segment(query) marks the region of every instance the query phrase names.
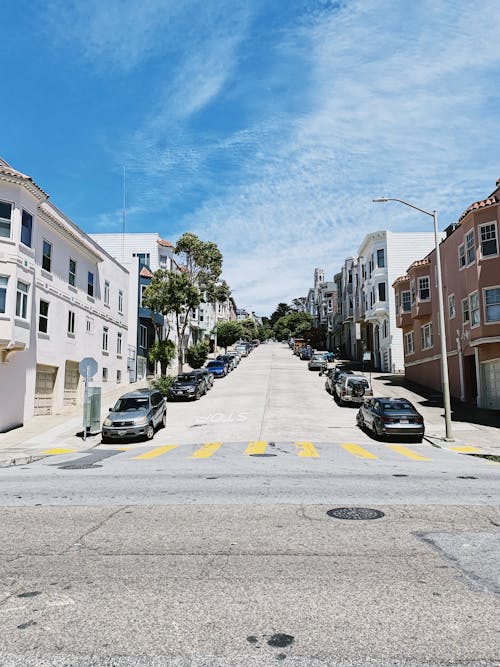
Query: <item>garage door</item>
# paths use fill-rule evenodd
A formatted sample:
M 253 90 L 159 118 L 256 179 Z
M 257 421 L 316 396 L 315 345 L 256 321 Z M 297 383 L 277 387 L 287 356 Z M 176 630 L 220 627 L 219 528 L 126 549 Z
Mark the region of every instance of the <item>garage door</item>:
M 36 370 L 35 398 L 34 411 L 34 415 L 44 415 L 52 413 L 52 403 L 55 380 L 56 379 L 57 367 L 37 365 Z
M 79 366 L 77 362 L 70 361 L 66 361 L 65 368 L 64 395 L 64 406 L 76 405 L 77 401 L 78 386 L 80 377 L 79 370 Z
M 483 403 L 482 407 L 488 409 L 495 409 L 500 410 L 500 359 L 498 359 L 493 361 L 481 363 L 483 382 Z

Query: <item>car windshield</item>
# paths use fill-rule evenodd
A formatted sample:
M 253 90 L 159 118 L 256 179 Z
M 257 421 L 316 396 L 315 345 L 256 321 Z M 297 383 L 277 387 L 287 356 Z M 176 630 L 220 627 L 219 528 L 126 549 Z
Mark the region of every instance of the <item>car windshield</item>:
M 223 366 L 223 362 L 221 361 L 212 361 L 207 364 L 207 367 L 218 367 Z
M 180 382 L 188 382 L 193 381 L 196 377 L 196 375 L 192 373 L 185 373 L 177 376 L 177 381 Z
M 381 403 L 382 410 L 395 411 L 406 411 L 411 410 L 413 412 L 414 408 L 409 402 L 403 401 L 393 401 L 389 402 L 385 402 Z
M 133 411 L 141 409 L 148 409 L 149 405 L 149 397 L 125 397 L 119 399 L 115 405 L 113 409 L 114 412 L 124 412 Z
M 364 387 L 369 387 L 368 382 L 366 379 L 362 378 L 355 378 L 357 379 L 352 378 L 348 378 L 349 384 L 354 385 L 360 385 Z

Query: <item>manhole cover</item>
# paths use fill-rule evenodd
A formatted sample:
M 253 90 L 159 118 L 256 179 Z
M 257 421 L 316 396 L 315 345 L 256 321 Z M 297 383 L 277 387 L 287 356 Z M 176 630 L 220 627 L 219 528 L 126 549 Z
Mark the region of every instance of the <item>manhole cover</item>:
M 364 520 L 377 519 L 385 516 L 384 512 L 378 510 L 367 508 L 349 507 L 351 508 L 337 508 L 326 511 L 330 517 L 349 520 Z
M 99 468 L 103 467 L 101 465 L 89 464 L 77 464 L 73 465 L 59 466 L 59 469 L 71 470 L 92 469 Z

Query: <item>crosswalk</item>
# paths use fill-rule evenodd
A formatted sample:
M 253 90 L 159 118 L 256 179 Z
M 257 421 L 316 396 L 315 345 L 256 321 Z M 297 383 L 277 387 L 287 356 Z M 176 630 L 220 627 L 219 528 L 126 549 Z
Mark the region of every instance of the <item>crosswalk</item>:
M 126 446 L 112 445 L 100 446 L 99 450 L 111 450 L 131 461 L 148 461 L 175 455 L 194 461 L 201 461 L 214 458 L 221 454 L 229 454 L 248 459 L 252 457 L 278 457 L 285 454 L 294 456 L 300 459 L 317 459 L 341 455 L 363 460 L 367 462 L 375 462 L 390 458 L 391 459 L 411 461 L 417 463 L 431 462 L 444 454 L 461 454 L 478 452 L 480 449 L 470 446 L 466 448 L 433 449 L 429 446 L 417 446 L 413 447 L 399 444 L 377 444 L 365 446 L 355 443 L 316 443 L 302 440 L 297 442 L 281 443 L 262 441 L 252 441 L 241 443 L 206 442 L 198 445 L 190 445 L 175 443 L 166 443 L 158 446 L 130 445 Z M 53 456 L 80 453 L 70 448 L 54 448 L 41 452 L 47 456 Z M 488 463 L 492 463 L 483 459 L 475 459 Z

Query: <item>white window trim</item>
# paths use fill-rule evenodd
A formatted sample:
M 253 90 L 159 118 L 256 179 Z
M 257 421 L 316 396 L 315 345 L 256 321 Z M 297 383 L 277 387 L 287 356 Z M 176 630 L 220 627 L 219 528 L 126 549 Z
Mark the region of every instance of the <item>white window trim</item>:
M 9 275 L 0 274 L 0 278 L 5 278 L 6 280 L 6 284 L 0 286 L 0 290 L 5 290 L 5 310 L 4 312 L 0 312 L 0 317 L 1 315 L 4 319 L 7 315 L 8 317 L 9 309 L 9 283 L 11 276 Z
M 30 311 L 30 285 L 21 280 L 16 280 L 16 291 L 15 314 L 16 318 L 22 321 L 26 322 L 30 319 L 29 315 Z M 17 296 L 19 292 L 19 286 L 18 288 L 19 282 L 27 287 L 27 291 L 21 290 L 21 294 L 26 296 L 24 298 L 22 295 L 22 300 L 26 299 L 26 316 L 18 315 L 17 312 Z
M 13 213 L 15 209 L 15 203 L 11 201 L 2 198 L 0 201 L 2 201 L 2 203 L 9 204 L 11 205 L 11 216 L 9 220 L 10 224 L 9 231 L 9 235 L 8 237 L 0 236 L 0 241 L 12 241 L 13 239 Z M 6 217 L 1 219 L 7 221 Z
M 414 354 L 415 354 L 415 339 L 414 332 L 413 330 L 404 335 L 404 352 L 405 356 L 410 356 Z M 411 351 L 409 351 L 409 346 L 407 341 L 411 339 L 412 343 L 411 347 Z
M 74 337 L 75 333 L 76 317 L 75 311 L 72 311 L 70 308 L 68 311 L 67 332 L 68 336 L 73 337 Z
M 485 261 L 490 259 L 499 257 L 500 249 L 500 240 L 498 234 L 498 226 L 496 221 L 494 219 L 490 222 L 483 223 L 478 225 L 478 237 L 480 256 L 481 261 Z M 495 254 L 483 256 L 482 251 L 481 228 L 490 225 L 494 225 L 495 227 L 496 238 L 497 248 L 497 253 Z
M 102 342 L 102 352 L 107 353 L 109 353 L 109 327 L 103 327 Z
M 38 323 L 37 330 L 38 332 L 44 334 L 49 334 L 49 322 L 50 302 L 45 299 L 40 298 L 38 302 L 38 320 L 37 325 Z M 42 302 L 47 304 L 47 314 L 42 316 L 41 309 L 41 304 Z M 40 320 L 43 318 L 46 322 L 46 329 L 44 332 L 40 327 Z
M 104 282 L 104 291 L 103 298 L 104 296 L 103 302 L 106 307 L 110 307 L 110 283 L 107 279 Z
M 123 337 L 122 332 L 118 332 L 117 335 L 117 356 L 121 358 L 122 357 L 123 341 Z
M 123 290 L 119 290 L 118 295 L 118 312 L 119 314 L 123 314 Z
M 450 320 L 456 318 L 456 301 L 455 294 L 453 293 L 448 295 L 448 317 Z M 450 307 L 450 300 L 453 299 L 453 315 L 451 314 Z
M 500 285 L 491 285 L 493 286 L 489 286 L 482 289 L 483 297 L 483 313 L 484 315 L 483 324 L 488 325 L 498 325 L 500 322 L 500 320 L 496 320 L 488 321 L 486 317 L 486 295 L 485 293 L 489 290 L 496 289 L 500 289 Z
M 53 243 L 44 238 L 42 240 L 42 254 L 41 269 L 46 272 L 50 274 L 52 274 L 53 255 Z M 47 243 L 50 247 L 50 254 L 49 258 L 50 262 L 50 269 L 47 269 L 43 267 L 44 254 L 44 244 Z
M 77 274 L 77 260 L 74 260 L 71 256 L 68 260 L 68 285 L 71 287 L 76 288 Z M 75 269 L 73 273 L 71 270 L 71 262 L 74 262 L 75 266 Z M 73 275 L 74 277 L 74 283 L 73 285 L 70 281 L 70 276 Z
M 432 322 L 425 323 L 427 324 L 421 326 L 421 347 L 422 351 L 428 350 L 433 348 L 434 346 L 434 340 Z M 423 332 L 429 327 L 430 333 L 431 344 L 425 347 L 424 348 L 423 343 L 425 336 Z
M 471 266 L 476 262 L 477 256 L 477 252 L 476 245 L 474 228 L 470 229 L 464 236 L 464 241 L 465 257 L 466 265 L 467 267 Z M 469 262 L 467 254 L 468 252 L 467 237 L 472 236 L 473 241 L 472 248 L 474 251 L 474 259 Z
M 481 316 L 480 318 L 481 310 L 481 306 L 479 296 L 479 291 L 475 291 L 471 292 L 468 296 L 469 302 L 469 312 L 471 330 L 478 327 L 481 326 Z M 475 295 L 477 295 L 478 301 L 478 306 L 477 311 L 479 314 L 479 321 L 477 324 L 473 324 L 472 320 L 472 316 L 471 297 Z
M 32 212 L 22 206 L 21 211 L 21 224 L 20 228 L 19 241 L 21 245 L 25 248 L 33 249 L 33 241 L 34 223 L 35 217 Z M 31 245 L 27 245 L 21 240 L 22 236 L 22 217 L 23 211 L 27 213 L 31 216 L 32 220 L 31 233 Z
M 470 314 L 470 307 L 469 300 L 468 296 L 461 300 L 462 311 L 461 313 L 462 319 L 462 323 L 465 327 L 465 325 L 470 325 L 471 321 Z M 467 304 L 467 308 L 468 314 L 469 316 L 467 320 L 464 320 L 464 309 L 463 304 L 465 303 Z
M 460 243 L 457 249 L 457 254 L 459 271 L 461 271 L 465 269 L 467 265 L 466 260 L 465 242 L 461 244 Z M 461 247 L 463 250 L 463 254 L 464 262 L 462 266 L 460 262 L 461 257 L 460 255 L 460 251 Z
M 417 278 L 417 283 L 418 287 L 417 292 L 417 301 L 420 302 L 427 302 L 431 300 L 431 284 L 430 277 L 428 276 L 421 276 Z M 429 293 L 429 297 L 425 298 L 421 298 L 420 296 L 421 290 L 420 282 L 426 279 L 428 286 L 427 288 Z

